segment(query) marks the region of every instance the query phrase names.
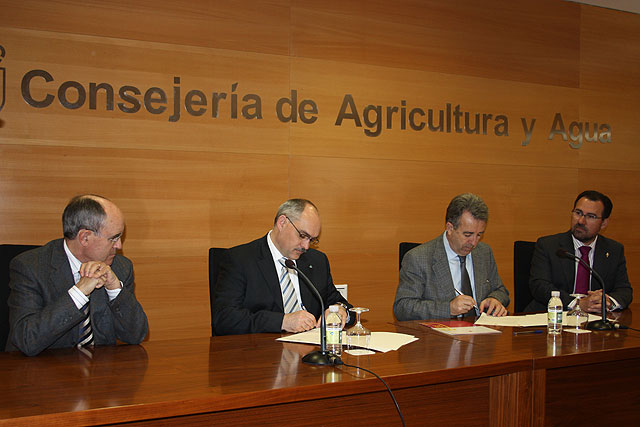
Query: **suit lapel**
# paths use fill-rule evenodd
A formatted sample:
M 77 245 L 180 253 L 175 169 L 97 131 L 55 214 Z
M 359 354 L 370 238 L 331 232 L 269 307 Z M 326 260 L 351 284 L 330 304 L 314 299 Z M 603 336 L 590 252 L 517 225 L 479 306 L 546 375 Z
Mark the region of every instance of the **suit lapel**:
M 561 259 L 562 270 L 565 277 L 566 283 L 570 283 L 571 290 L 573 289 L 575 282 L 575 261 L 571 259 Z M 575 254 L 575 250 L 571 233 L 569 230 L 560 240 L 560 248 L 567 251 L 571 254 Z M 555 257 L 557 256 L 554 252 L 551 256 Z
M 303 281 L 302 277 L 298 277 L 301 300 L 302 300 L 305 307 L 310 309 L 312 306 L 316 305 L 317 298 L 307 286 L 303 283 L 299 283 Z M 304 254 L 296 261 L 296 265 L 300 271 L 304 274 L 313 282 L 313 267 L 310 263 L 306 256 Z
M 276 270 L 271 253 L 269 249 L 267 241 L 268 235 L 262 240 L 260 247 L 260 255 L 257 264 L 266 284 L 268 293 L 273 296 L 276 305 L 282 312 L 284 310 L 279 281 L 279 269 L 277 272 Z
M 593 265 L 592 268 L 599 274 L 602 279 L 606 282 L 606 278 L 608 273 L 610 264 L 609 259 L 608 244 L 605 238 L 598 236 L 598 240 L 596 243 Z M 590 290 L 594 290 L 601 289 L 601 285 L 598 280 L 594 277 L 592 277 Z
M 55 290 L 51 293 L 57 295 L 63 294 L 74 285 L 74 280 L 69 261 L 63 247 L 62 240 L 58 240 L 54 245 L 51 256 L 50 265 L 49 285 Z
M 478 306 L 483 299 L 485 295 L 488 295 L 488 287 L 485 279 L 487 276 L 486 266 L 489 265 L 486 254 L 476 248 L 472 253 L 473 272 L 474 278 L 475 296 Z
M 452 299 L 455 298 L 456 294 L 449 263 L 444 246 L 443 235 L 441 235 L 436 244 L 436 248 L 434 252 L 432 266 L 432 271 L 435 278 L 435 282 L 440 289 L 443 297 Z

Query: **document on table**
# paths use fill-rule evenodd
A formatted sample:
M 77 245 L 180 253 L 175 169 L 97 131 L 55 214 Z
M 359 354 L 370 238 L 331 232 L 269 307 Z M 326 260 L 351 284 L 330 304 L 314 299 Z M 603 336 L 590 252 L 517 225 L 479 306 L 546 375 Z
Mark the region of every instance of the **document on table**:
M 405 345 L 419 339 L 411 335 L 391 332 L 372 332 L 369 344 L 368 349 L 375 350 L 381 352 L 387 352 L 392 350 L 396 350 Z M 311 344 L 320 345 L 320 329 L 316 328 L 308 331 L 279 338 L 275 339 L 278 341 Z M 346 334 L 343 330 L 343 346 L 346 346 Z
M 494 329 L 488 328 L 484 326 L 454 326 L 450 325 L 445 321 L 441 322 L 429 322 L 421 323 L 421 325 L 429 327 L 436 331 L 449 335 L 465 335 L 486 334 L 490 334 L 501 333 L 501 331 Z
M 476 320 L 475 325 L 492 326 L 528 327 L 541 326 L 547 326 L 547 313 L 542 313 L 497 317 L 490 316 L 483 312 L 480 317 Z M 590 314 L 589 315 L 588 321 L 600 320 L 601 316 Z M 567 312 L 563 312 L 563 324 L 566 324 L 566 316 Z

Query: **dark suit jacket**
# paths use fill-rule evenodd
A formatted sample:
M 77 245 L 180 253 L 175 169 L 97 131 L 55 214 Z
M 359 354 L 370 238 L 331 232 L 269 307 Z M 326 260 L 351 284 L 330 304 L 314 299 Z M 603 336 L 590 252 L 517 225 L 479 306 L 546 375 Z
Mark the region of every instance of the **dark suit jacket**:
M 69 262 L 63 247 L 63 239 L 57 239 L 39 248 L 25 252 L 13 259 L 10 265 L 10 292 L 8 303 L 10 314 L 10 332 L 6 350 L 11 351 L 18 349 L 27 355 L 35 355 L 48 348 L 72 347 L 77 343 L 79 336 L 79 325 L 84 315 L 76 306 L 68 293 L 68 289 L 75 285 Z M 95 345 L 115 345 L 117 339 L 130 344 L 139 344 L 147 334 L 148 327 L 147 318 L 134 293 L 134 280 L 131 260 L 117 254 L 110 268 L 123 283 L 123 288 L 118 296 L 110 302 L 105 287 L 94 290 L 90 296 L 90 313 Z
M 525 311 L 545 311 L 553 290 L 559 290 L 561 299 L 566 309 L 568 304 L 574 299 L 570 296 L 574 291 L 575 273 L 575 261 L 571 259 L 561 258 L 556 255 L 557 250 L 561 248 L 573 254 L 575 252 L 571 232 L 568 232 L 542 237 L 536 242 L 531 268 L 529 283 L 531 294 L 534 300 L 526 307 Z M 628 278 L 623 245 L 599 234 L 596 244 L 592 268 L 601 276 L 605 284 L 605 292 L 612 297 L 625 309 L 632 301 L 632 289 Z M 602 289 L 601 284 L 594 276 L 591 280 L 591 290 Z
M 400 274 L 400 278 L 393 307 L 394 314 L 398 320 L 416 320 L 438 318 L 451 318 L 450 303 L 457 295 L 455 290 L 442 235 L 409 251 L 403 259 Z M 478 305 L 485 299 L 489 297 L 495 298 L 506 307 L 510 301 L 508 293 L 498 274 L 496 264 L 490 246 L 480 242 L 472 252 L 475 291 Z
M 238 334 L 266 332 L 279 333 L 281 329 L 284 312 L 282 297 L 278 276 L 267 241 L 267 235 L 252 242 L 229 249 L 221 260 L 220 273 L 215 287 L 212 317 L 216 335 Z M 312 248 L 295 261 L 297 266 L 317 288 L 323 299 L 326 308 L 330 305 L 341 302 L 349 306 L 348 302 L 342 297 L 333 284 L 328 260 L 325 254 Z M 301 297 L 304 307 L 318 319 L 321 314 L 321 304 L 299 277 Z

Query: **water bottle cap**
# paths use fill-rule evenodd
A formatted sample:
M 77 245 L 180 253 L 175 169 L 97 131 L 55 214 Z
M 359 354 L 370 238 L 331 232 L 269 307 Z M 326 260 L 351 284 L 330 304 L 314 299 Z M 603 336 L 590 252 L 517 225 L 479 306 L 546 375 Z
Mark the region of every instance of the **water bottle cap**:
M 560 292 L 558 291 L 552 291 L 551 294 L 552 297 L 558 297 L 560 296 Z
M 331 305 L 329 308 L 330 312 L 333 313 L 337 313 L 339 310 L 339 306 L 337 305 Z

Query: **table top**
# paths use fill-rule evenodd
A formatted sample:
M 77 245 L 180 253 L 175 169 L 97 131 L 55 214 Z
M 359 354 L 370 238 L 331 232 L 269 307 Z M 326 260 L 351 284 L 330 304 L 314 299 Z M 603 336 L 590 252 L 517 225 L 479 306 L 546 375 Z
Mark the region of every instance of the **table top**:
M 36 357 L 28 357 L 16 352 L 0 354 L 0 422 L 27 423 L 42 420 L 54 421 L 63 416 L 82 423 L 90 423 L 105 417 L 111 422 L 131 421 L 151 416 L 172 416 L 345 395 L 381 390 L 385 387 L 372 375 L 363 370 L 349 367 L 320 367 L 302 363 L 300 358 L 317 347 L 274 341 L 282 334 L 253 334 L 151 342 L 130 346 L 95 347 L 90 360 L 77 349 L 48 350 Z M 566 332 L 554 339 L 546 334 L 514 335 L 513 328 L 497 328 L 503 333 L 471 336 L 449 336 L 420 325 L 419 321 L 391 322 L 365 325 L 372 330 L 412 334 L 420 339 L 398 350 L 366 356 L 342 355 L 343 362 L 375 371 L 393 388 L 398 388 L 484 377 L 534 369 L 542 369 L 640 357 L 640 332 L 632 330 L 616 330 L 577 335 Z M 634 306 L 619 314 L 620 323 L 640 327 L 640 318 L 633 324 Z M 640 303 L 634 310 L 640 312 Z

